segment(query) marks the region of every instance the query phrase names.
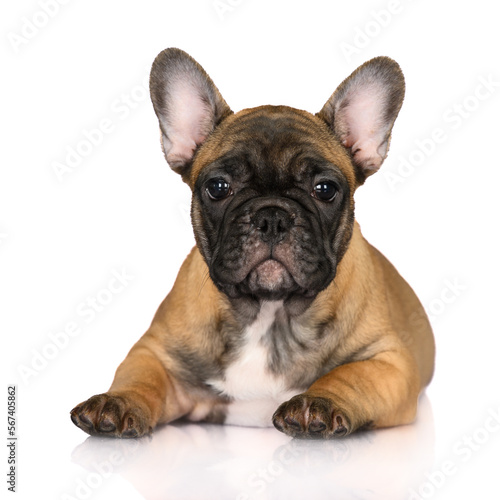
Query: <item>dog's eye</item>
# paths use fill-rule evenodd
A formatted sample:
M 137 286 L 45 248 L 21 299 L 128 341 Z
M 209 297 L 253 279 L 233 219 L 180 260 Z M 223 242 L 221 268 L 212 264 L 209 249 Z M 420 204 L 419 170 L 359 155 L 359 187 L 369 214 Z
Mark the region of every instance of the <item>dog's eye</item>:
M 334 183 L 326 181 L 322 181 L 315 185 L 313 191 L 312 195 L 320 201 L 329 202 L 333 201 L 337 193 L 337 189 Z
M 232 194 L 230 186 L 224 179 L 213 179 L 208 181 L 207 185 L 206 190 L 209 196 L 213 200 L 221 200 Z

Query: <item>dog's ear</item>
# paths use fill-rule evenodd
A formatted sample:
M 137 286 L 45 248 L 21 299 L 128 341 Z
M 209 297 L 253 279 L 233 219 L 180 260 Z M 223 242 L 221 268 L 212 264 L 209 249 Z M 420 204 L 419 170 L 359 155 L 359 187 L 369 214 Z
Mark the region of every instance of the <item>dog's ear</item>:
M 377 57 L 367 62 L 354 71 L 350 76 L 343 81 L 317 115 L 327 123 L 350 153 L 356 168 L 356 173 L 359 184 L 363 183 L 367 177 L 377 171 L 387 155 L 392 127 L 401 107 L 404 96 L 405 86 L 403 74 L 398 64 L 388 57 Z
M 155 112 L 159 120 L 162 137 L 162 148 L 166 159 L 172 169 L 182 175 L 184 181 L 188 182 L 191 164 L 196 150 L 223 119 L 232 113 L 211 79 L 200 65 L 186 53 L 176 48 L 170 48 L 161 52 L 156 58 L 152 66 L 150 77 L 150 92 Z

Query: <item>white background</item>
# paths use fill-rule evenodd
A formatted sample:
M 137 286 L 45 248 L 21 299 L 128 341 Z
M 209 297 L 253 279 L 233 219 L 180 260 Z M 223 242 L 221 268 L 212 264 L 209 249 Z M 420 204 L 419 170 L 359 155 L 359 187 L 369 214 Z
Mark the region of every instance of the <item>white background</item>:
M 310 1 L 221 0 L 219 13 L 211 1 L 125 1 L 71 0 L 43 15 L 42 1 L 3 2 L 1 15 L 0 282 L 0 319 L 4 416 L 7 403 L 7 384 L 17 384 L 18 498 L 224 499 L 273 498 L 407 499 L 412 498 L 497 498 L 500 455 L 500 423 L 492 420 L 500 411 L 498 346 L 499 212 L 498 126 L 500 85 L 498 13 L 490 0 L 467 3 L 398 0 L 334 2 Z M 70 422 L 69 412 L 75 404 L 108 388 L 117 365 L 148 326 L 157 307 L 171 287 L 179 266 L 194 242 L 188 220 L 189 190 L 165 163 L 160 148 L 157 121 L 144 85 L 154 56 L 169 45 L 183 48 L 203 65 L 234 111 L 261 104 L 284 104 L 317 112 L 343 78 L 368 58 L 385 54 L 400 62 L 408 87 L 386 164 L 356 194 L 357 218 L 367 239 L 390 258 L 431 312 L 437 343 L 437 369 L 415 425 L 365 434 L 330 443 L 296 443 L 274 430 L 200 426 L 169 426 L 156 432 L 152 440 L 124 441 L 89 439 Z M 81 147 L 87 154 L 71 171 L 57 177 L 53 164 L 65 162 L 69 148 Z M 85 135 L 103 124 L 108 127 L 100 143 L 85 149 Z M 115 271 L 127 276 L 123 290 L 110 296 L 106 289 Z M 85 301 L 93 297 L 107 298 L 102 310 L 91 317 Z M 8 449 L 0 453 L 4 497 Z M 73 323 L 79 333 L 62 340 Z

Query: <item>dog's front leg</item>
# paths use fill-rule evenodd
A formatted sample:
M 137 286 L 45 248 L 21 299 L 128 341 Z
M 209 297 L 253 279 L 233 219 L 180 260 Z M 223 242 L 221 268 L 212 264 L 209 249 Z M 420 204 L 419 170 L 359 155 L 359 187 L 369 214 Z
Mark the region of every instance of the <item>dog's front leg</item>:
M 273 422 L 276 428 L 288 435 L 299 438 L 308 438 L 312 437 L 329 438 L 345 436 L 360 428 L 369 428 L 386 427 L 410 423 L 415 417 L 420 386 L 420 381 L 416 365 L 410 354 L 404 349 L 397 352 L 384 352 L 368 360 L 349 363 L 338 367 L 319 379 L 304 393 L 296 396 L 281 405 L 273 416 Z
M 191 408 L 190 402 L 181 396 L 175 385 L 175 381 L 156 354 L 158 348 L 146 334 L 131 350 L 126 358 L 118 368 L 113 382 L 108 392 L 94 396 L 74 408 L 71 412 L 72 422 L 90 435 L 104 435 L 120 437 L 137 437 L 151 432 L 157 423 L 171 421 L 187 413 Z

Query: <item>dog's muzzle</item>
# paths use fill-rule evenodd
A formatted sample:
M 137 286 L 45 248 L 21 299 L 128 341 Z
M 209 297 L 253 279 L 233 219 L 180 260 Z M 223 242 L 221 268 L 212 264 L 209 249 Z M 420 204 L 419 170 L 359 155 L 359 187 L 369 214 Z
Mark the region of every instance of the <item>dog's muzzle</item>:
M 285 299 L 293 294 L 310 295 L 316 293 L 324 286 L 326 273 L 331 269 L 324 254 L 319 223 L 310 212 L 304 209 L 297 201 L 284 198 L 259 197 L 245 202 L 236 209 L 237 213 L 229 214 L 219 239 L 221 243 L 214 255 L 211 267 L 211 275 L 217 285 L 230 296 L 250 295 L 267 300 L 278 300 Z

